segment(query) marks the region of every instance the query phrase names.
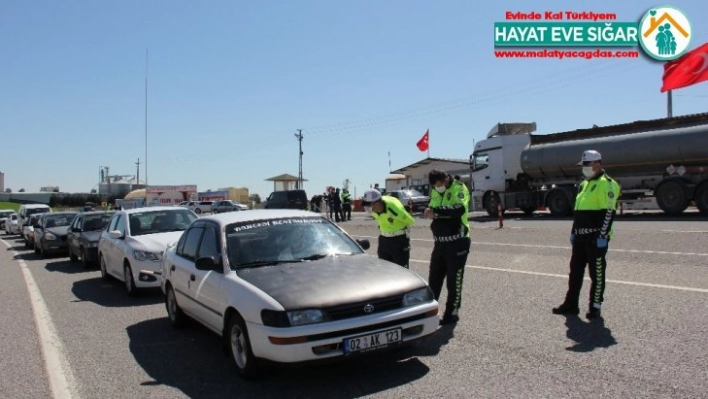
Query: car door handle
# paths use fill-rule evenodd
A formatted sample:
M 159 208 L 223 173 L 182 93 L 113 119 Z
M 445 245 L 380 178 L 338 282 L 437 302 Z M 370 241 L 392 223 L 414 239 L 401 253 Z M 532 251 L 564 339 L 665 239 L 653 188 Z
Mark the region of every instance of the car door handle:
M 194 274 L 193 273 L 190 277 L 191 282 L 192 281 L 195 281 L 196 278 Z
M 485 176 L 485 179 L 490 179 L 490 176 Z
M 170 269 L 170 270 L 174 272 L 176 269 L 175 265 L 172 265 Z

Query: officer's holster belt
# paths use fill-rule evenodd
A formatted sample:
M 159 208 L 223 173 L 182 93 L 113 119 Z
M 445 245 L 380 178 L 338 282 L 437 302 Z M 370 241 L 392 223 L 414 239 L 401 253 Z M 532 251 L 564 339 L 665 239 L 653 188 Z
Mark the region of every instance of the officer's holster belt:
M 403 230 L 399 230 L 394 232 L 390 232 L 386 233 L 382 232 L 379 234 L 384 237 L 394 237 L 406 235 L 407 232 L 404 228 Z

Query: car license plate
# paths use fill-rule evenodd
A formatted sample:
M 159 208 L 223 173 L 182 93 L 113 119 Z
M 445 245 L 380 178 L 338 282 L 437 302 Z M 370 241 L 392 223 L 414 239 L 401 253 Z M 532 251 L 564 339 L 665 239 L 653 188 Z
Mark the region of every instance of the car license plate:
M 401 328 L 394 329 L 380 332 L 371 333 L 354 337 L 344 339 L 343 343 L 344 353 L 364 352 L 387 347 L 389 344 L 401 342 L 402 338 Z

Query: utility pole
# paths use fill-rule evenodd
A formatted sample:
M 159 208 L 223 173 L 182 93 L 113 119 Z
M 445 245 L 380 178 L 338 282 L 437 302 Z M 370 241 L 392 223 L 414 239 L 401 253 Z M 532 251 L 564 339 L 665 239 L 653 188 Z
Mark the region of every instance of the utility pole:
M 299 144 L 299 169 L 298 176 L 297 189 L 302 189 L 303 180 L 302 161 L 303 152 L 302 149 L 302 142 L 303 138 L 302 129 L 297 129 L 298 133 L 295 134 L 295 136 L 298 140 Z
M 148 49 L 146 49 L 145 58 L 145 109 L 144 111 L 145 135 L 145 187 L 147 190 L 148 180 L 148 164 L 147 166 L 148 158 Z
M 136 178 L 136 183 L 139 187 L 139 179 L 140 173 L 139 175 L 140 167 L 140 159 L 139 157 L 136 163 L 135 162 L 136 166 L 136 171 L 137 169 Z

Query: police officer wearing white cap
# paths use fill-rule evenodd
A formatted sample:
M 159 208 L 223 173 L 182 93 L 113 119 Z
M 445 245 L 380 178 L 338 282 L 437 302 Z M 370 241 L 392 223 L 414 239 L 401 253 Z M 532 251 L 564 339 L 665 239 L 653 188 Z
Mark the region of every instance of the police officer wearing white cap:
M 582 170 L 585 180 L 581 183 L 575 200 L 574 211 L 574 217 L 570 240 L 572 247 L 568 288 L 565 300 L 561 305 L 553 309 L 553 314 L 574 315 L 579 314 L 579 297 L 583 282 L 586 264 L 588 266 L 591 281 L 591 285 L 588 311 L 585 316 L 590 319 L 601 316 L 601 306 L 604 300 L 606 261 L 606 256 L 608 249 L 608 244 L 612 236 L 612 226 L 615 215 L 620 189 L 618 183 L 607 175 L 602 166 L 602 158 L 599 152 L 592 150 L 583 152 L 581 160 L 577 165 L 582 166 Z
M 410 226 L 415 223 L 415 219 L 409 214 L 404 206 L 397 198 L 390 196 L 383 196 L 378 190 L 372 189 L 365 192 L 362 199 L 362 205 L 372 207 L 372 215 L 379 227 L 380 233 L 378 240 L 377 254 L 380 259 L 387 260 L 407 268 L 409 267 L 410 249 Z

